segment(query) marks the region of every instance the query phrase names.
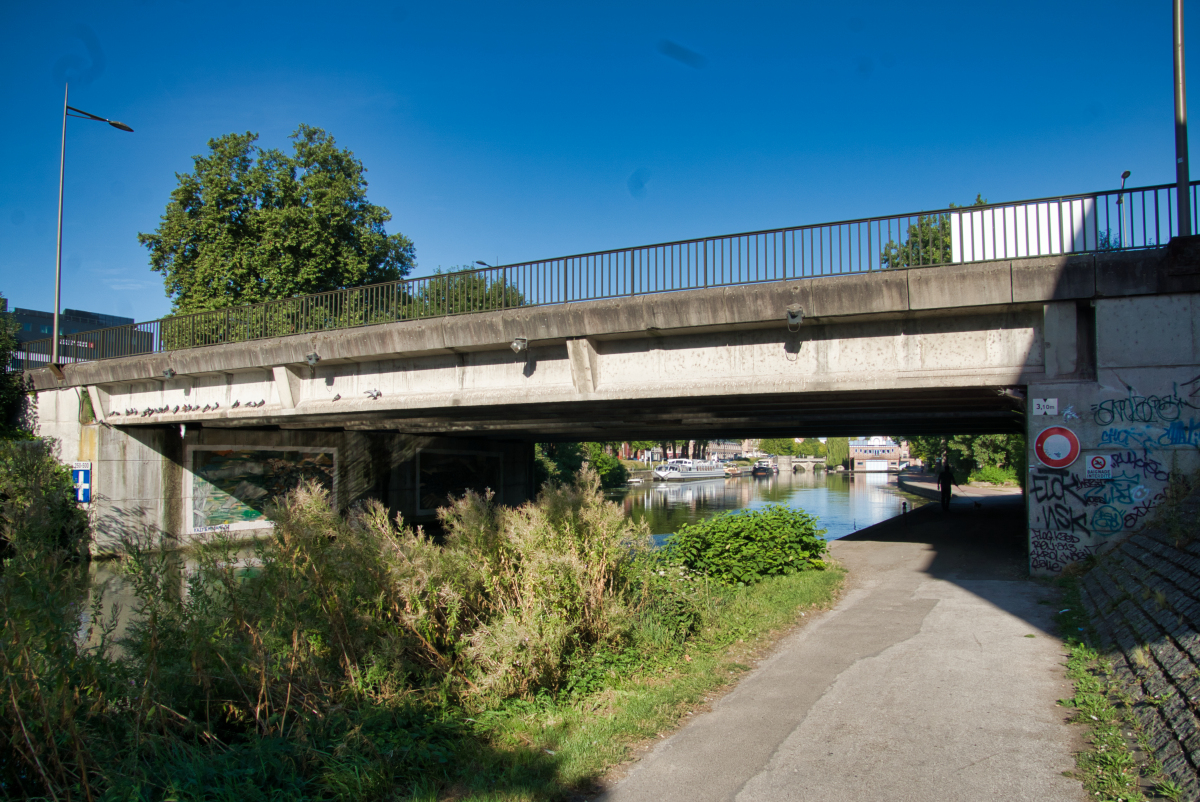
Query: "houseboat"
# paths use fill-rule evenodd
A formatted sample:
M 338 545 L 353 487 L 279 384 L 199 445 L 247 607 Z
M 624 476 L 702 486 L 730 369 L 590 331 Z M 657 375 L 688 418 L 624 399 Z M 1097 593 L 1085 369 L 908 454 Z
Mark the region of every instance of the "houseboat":
M 725 474 L 724 470 L 719 463 L 708 461 L 701 461 L 684 458 L 674 458 L 657 466 L 653 471 L 657 480 L 670 482 L 718 478 L 723 478 Z

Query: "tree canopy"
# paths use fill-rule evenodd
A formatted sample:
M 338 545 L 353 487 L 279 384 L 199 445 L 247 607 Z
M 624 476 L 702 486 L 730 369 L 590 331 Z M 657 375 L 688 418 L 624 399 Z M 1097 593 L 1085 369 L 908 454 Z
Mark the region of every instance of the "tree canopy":
M 890 240 L 884 247 L 880 257 L 882 267 L 886 269 L 924 265 L 946 264 L 952 262 L 952 235 L 950 214 L 940 215 L 918 215 L 917 223 L 908 225 L 907 236 L 900 243 Z M 969 206 L 983 206 L 988 202 L 978 194 L 976 200 Z M 966 208 L 950 202 L 949 208 Z
M 826 463 L 828 467 L 835 468 L 838 466 L 849 467 L 849 438 L 843 437 L 829 437 L 826 441 Z
M 384 226 L 392 217 L 388 209 L 367 202 L 364 165 L 348 150 L 338 149 L 332 136 L 319 128 L 301 124 L 292 135 L 293 154 L 257 147 L 257 133 L 230 134 L 210 140 L 208 155 L 194 157 L 194 172 L 177 174 L 178 183 L 154 234 L 138 233 L 139 242 L 149 250 L 152 269 L 161 274 L 175 313 L 203 311 L 401 279 L 416 265 L 413 241 L 398 233 L 387 235 Z

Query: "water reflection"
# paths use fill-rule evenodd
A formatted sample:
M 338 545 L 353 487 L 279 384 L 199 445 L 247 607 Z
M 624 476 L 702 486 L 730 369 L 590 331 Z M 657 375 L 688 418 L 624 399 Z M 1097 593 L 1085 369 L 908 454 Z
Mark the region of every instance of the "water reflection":
M 900 514 L 902 503 L 907 500 L 911 508 L 914 498 L 898 490 L 894 476 L 884 473 L 839 473 L 812 472 L 791 474 L 783 473 L 768 477 L 743 477 L 692 482 L 643 484 L 613 493 L 633 520 L 648 522 L 652 534 L 674 533 L 682 524 L 698 522 L 728 510 L 753 509 L 774 503 L 803 509 L 819 518 L 828 539 L 836 539 Z

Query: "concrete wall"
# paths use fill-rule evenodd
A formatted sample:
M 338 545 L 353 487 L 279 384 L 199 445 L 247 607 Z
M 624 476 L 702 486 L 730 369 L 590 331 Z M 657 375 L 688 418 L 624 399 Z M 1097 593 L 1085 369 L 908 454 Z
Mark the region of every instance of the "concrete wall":
M 1068 563 L 1108 549 L 1145 524 L 1148 516 L 1165 498 L 1164 490 L 1172 475 L 1200 470 L 1200 297 L 1190 293 L 1126 298 L 1098 299 L 1094 302 L 1096 379 L 1031 382 L 1027 389 L 1029 464 L 1028 486 L 1031 570 L 1040 575 L 1055 574 Z M 1070 465 L 1051 468 L 1040 459 L 1035 448 L 1038 435 L 1051 427 L 1064 427 L 1077 437 L 1082 451 Z M 1077 308 L 1064 309 L 1047 304 L 1047 326 L 1065 347 L 1077 329 L 1071 317 Z M 1034 399 L 1055 399 L 1056 415 L 1035 415 Z

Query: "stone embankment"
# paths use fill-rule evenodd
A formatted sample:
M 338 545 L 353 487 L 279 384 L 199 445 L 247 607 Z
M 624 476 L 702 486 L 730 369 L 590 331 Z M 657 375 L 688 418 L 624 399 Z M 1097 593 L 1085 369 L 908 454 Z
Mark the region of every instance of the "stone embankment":
M 1193 492 L 1186 500 L 1163 508 L 1155 521 L 1098 559 L 1081 580 L 1082 598 L 1102 648 L 1113 663 L 1117 678 L 1131 697 L 1133 708 L 1165 773 L 1185 790 L 1182 799 L 1200 800 L 1200 554 L 1200 493 Z

